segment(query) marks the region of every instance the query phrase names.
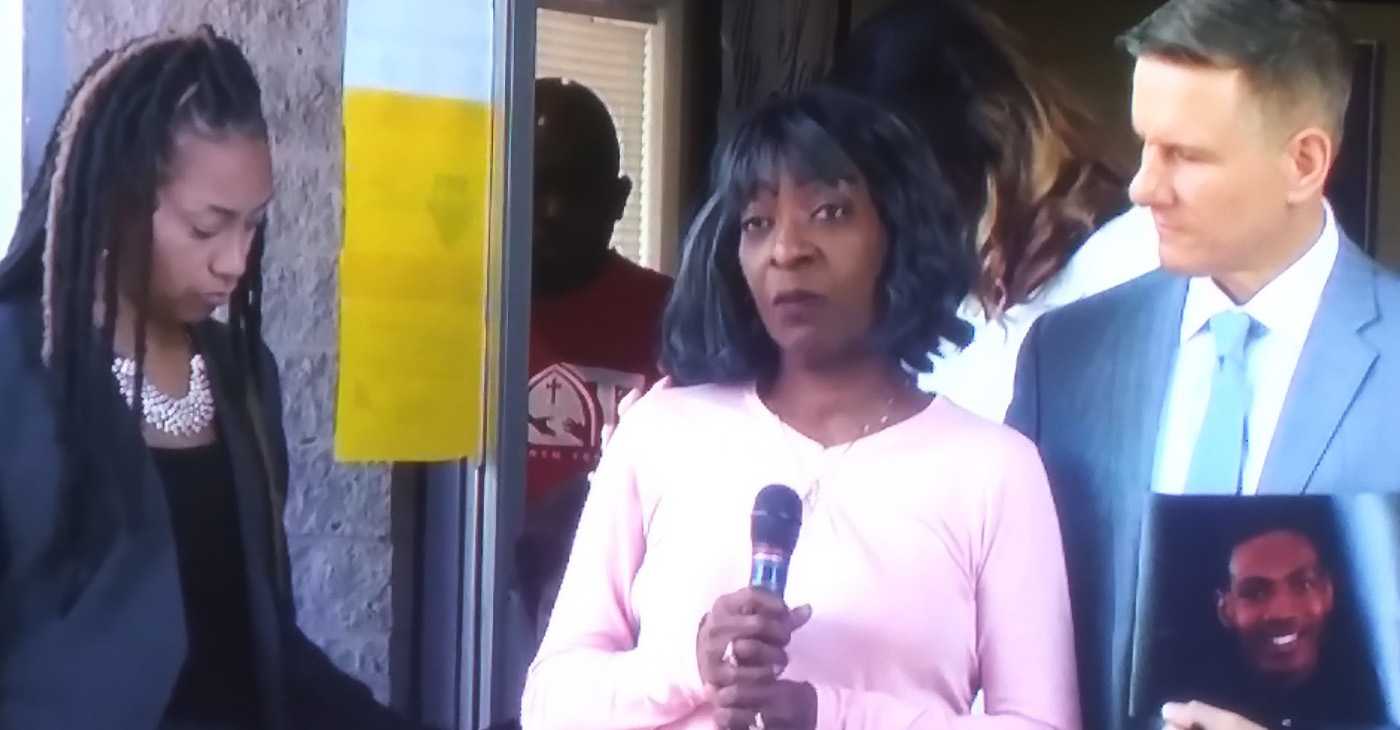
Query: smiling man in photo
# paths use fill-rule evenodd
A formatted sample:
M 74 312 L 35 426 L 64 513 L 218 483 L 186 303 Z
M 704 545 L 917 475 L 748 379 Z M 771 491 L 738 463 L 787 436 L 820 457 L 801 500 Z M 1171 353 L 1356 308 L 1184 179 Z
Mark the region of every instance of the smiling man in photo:
M 1262 688 L 1283 691 L 1303 687 L 1313 678 L 1317 668 L 1328 623 L 1334 608 L 1334 589 L 1331 574 L 1321 561 L 1316 547 L 1311 539 L 1297 531 L 1280 529 L 1262 533 L 1237 544 L 1230 553 L 1229 584 L 1217 594 L 1217 608 L 1221 624 L 1238 638 L 1246 665 Z
M 1180 699 L 1192 699 L 1197 710 L 1220 716 L 1217 722 L 1192 722 L 1208 728 L 1273 728 L 1321 725 L 1373 725 L 1385 723 L 1386 712 L 1376 693 L 1371 659 L 1353 625 L 1339 603 L 1343 594 L 1341 567 L 1325 541 L 1311 529 L 1290 520 L 1279 522 L 1265 520 L 1239 530 L 1214 567 L 1218 574 L 1213 599 L 1217 620 L 1230 640 L 1223 655 L 1202 646 L 1194 650 L 1200 663 L 1188 663 L 1185 692 L 1173 693 Z M 1168 722 L 1168 728 L 1190 725 Z

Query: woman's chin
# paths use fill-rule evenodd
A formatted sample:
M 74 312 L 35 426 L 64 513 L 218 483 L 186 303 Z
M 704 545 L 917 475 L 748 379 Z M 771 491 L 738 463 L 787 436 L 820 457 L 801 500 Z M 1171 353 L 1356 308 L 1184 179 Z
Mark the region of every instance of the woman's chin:
M 186 325 L 197 325 L 214 317 L 222 321 L 227 321 L 227 306 L 215 306 L 205 303 L 191 304 L 181 307 L 175 319 L 180 323 Z

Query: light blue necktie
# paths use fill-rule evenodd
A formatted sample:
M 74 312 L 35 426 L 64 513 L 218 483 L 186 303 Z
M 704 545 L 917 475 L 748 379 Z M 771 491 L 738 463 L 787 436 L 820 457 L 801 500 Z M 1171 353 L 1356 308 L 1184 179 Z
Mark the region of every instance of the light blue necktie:
M 1208 326 L 1215 343 L 1217 358 L 1212 380 L 1210 398 L 1197 440 L 1184 490 L 1188 494 L 1240 494 L 1247 436 L 1246 423 L 1250 402 L 1250 390 L 1246 368 L 1245 349 L 1255 322 L 1247 313 L 1231 310 L 1211 317 Z

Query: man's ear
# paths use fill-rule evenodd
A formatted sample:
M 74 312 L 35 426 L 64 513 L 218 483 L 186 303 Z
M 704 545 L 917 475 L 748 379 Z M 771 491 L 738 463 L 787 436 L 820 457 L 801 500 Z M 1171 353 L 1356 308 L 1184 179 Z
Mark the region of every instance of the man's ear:
M 614 190 L 615 200 L 613 201 L 612 218 L 613 222 L 620 221 L 633 188 L 633 184 L 629 177 L 625 175 L 621 175 L 617 178 Z
M 1297 133 L 1289 142 L 1286 161 L 1289 179 L 1288 200 L 1293 203 L 1311 199 L 1322 193 L 1336 156 L 1336 145 L 1330 132 L 1317 127 L 1310 127 Z
M 1326 607 L 1325 611 L 1329 612 L 1334 608 L 1335 594 L 1335 584 L 1330 573 L 1323 573 L 1321 580 L 1321 593 Z
M 1224 591 L 1216 590 L 1217 606 L 1217 617 L 1223 627 L 1227 629 L 1234 629 L 1234 621 L 1229 609 L 1228 602 L 1228 594 Z

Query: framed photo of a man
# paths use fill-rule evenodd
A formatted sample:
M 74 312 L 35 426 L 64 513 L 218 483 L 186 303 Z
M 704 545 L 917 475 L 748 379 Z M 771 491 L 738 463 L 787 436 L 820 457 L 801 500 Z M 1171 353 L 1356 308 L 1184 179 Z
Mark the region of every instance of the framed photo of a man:
M 1232 712 L 1267 728 L 1395 726 L 1386 702 L 1400 678 L 1385 677 L 1369 649 L 1386 623 L 1396 620 L 1365 609 L 1373 605 L 1369 590 L 1396 592 L 1392 604 L 1400 606 L 1400 592 L 1394 583 L 1379 586 L 1362 579 L 1371 570 L 1355 561 L 1355 548 L 1345 535 L 1352 510 L 1330 497 L 1213 497 L 1156 495 L 1150 512 L 1138 589 L 1129 716 L 1136 718 L 1157 717 L 1164 702 L 1200 701 Z M 1394 538 L 1378 549 L 1397 554 Z

